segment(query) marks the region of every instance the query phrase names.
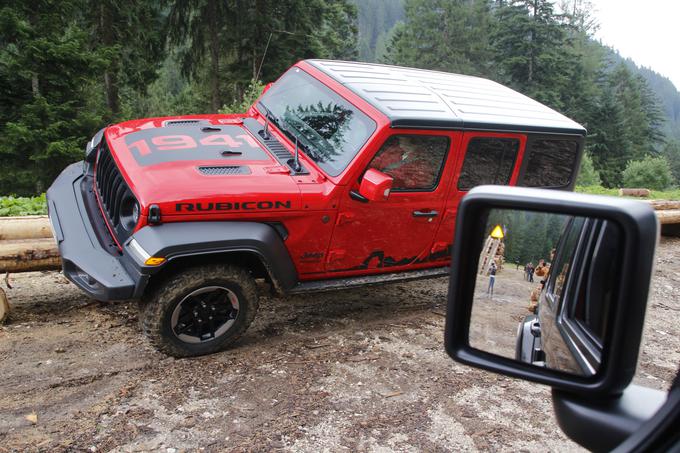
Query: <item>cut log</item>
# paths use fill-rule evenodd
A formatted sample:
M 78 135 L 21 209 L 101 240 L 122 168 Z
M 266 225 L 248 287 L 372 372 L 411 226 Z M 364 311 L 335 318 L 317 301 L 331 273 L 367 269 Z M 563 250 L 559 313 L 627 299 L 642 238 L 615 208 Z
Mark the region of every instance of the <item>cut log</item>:
M 649 202 L 655 210 L 680 210 L 680 201 L 664 200 L 650 200 Z
M 655 212 L 659 220 L 662 225 L 673 224 L 680 224 L 680 209 L 675 210 L 659 210 Z
M 0 241 L 10 240 L 27 239 L 52 238 L 52 233 L 48 217 L 46 216 L 24 216 L 22 217 L 0 217 Z
M 0 273 L 11 272 L 22 272 L 59 269 L 61 268 L 61 262 L 58 249 L 53 238 L 42 238 L 40 239 L 26 239 L 0 242 Z
M 649 189 L 639 188 L 622 188 L 618 191 L 619 196 L 625 196 L 644 197 L 648 197 L 651 195 L 651 191 Z

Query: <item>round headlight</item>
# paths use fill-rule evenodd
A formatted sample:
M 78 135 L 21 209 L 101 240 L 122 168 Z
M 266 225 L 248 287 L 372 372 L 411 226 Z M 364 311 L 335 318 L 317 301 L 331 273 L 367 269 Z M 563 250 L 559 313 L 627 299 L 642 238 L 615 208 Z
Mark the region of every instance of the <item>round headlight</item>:
M 121 204 L 120 213 L 120 223 L 126 231 L 132 231 L 138 223 L 140 215 L 140 208 L 138 203 L 133 197 L 128 195 L 128 196 L 124 198 Z

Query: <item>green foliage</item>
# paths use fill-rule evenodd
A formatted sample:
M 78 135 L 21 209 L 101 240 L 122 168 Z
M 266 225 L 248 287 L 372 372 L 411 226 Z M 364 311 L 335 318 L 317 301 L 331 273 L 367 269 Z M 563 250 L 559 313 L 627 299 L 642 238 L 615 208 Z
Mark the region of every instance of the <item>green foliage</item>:
M 662 154 L 668 162 L 674 179 L 674 185 L 680 186 L 680 142 L 678 141 L 672 140 L 667 142 L 662 150 Z
M 680 94 L 667 79 L 624 59 L 591 38 L 596 26 L 590 14 L 589 0 L 300 0 L 254 0 L 250 2 L 168 0 L 161 4 L 150 0 L 64 0 L 37 0 L 33 2 L 6 0 L 0 7 L 0 194 L 30 195 L 43 192 L 65 165 L 81 158 L 85 143 L 100 127 L 125 118 L 197 113 L 245 111 L 261 93 L 262 83 L 251 80 L 272 81 L 298 59 L 313 57 L 388 61 L 396 64 L 481 75 L 508 84 L 583 123 L 590 132 L 585 144 L 591 159 L 584 160 L 579 183 L 597 184 L 597 174 L 605 187 L 621 187 L 626 163 L 661 154 L 669 163 L 675 184 L 680 184 L 680 144 L 663 136 L 680 138 Z
M 392 38 L 384 58 L 386 62 L 407 66 L 471 74 L 486 74 L 490 71 L 492 55 L 489 40 L 492 21 L 487 0 L 475 0 L 468 2 L 441 0 L 407 0 L 405 6 L 406 22 L 398 24 L 392 32 Z
M 47 214 L 47 206 L 44 192 L 42 195 L 35 197 L 16 197 L 10 196 L 4 197 L 0 197 L 0 217 L 7 216 L 43 215 Z
M 592 160 L 588 153 L 584 153 L 576 183 L 577 185 L 582 186 L 599 186 L 602 184 L 600 176 L 598 172 L 594 168 Z
M 62 168 L 82 156 L 84 144 L 103 124 L 100 112 L 89 107 L 88 88 L 92 82 L 92 74 L 105 66 L 106 60 L 104 55 L 89 48 L 87 35 L 78 24 L 77 17 L 83 6 L 82 2 L 41 0 L 34 2 L 8 1 L 0 11 L 0 109 L 0 158 L 4 164 L 0 176 L 0 193 L 32 194 L 44 191 Z
M 393 27 L 404 18 L 404 11 L 403 0 L 355 0 L 358 11 L 358 44 L 359 60 L 364 61 L 380 61 L 387 49 L 387 45 L 391 38 Z
M 300 59 L 314 57 L 348 59 L 356 58 L 357 31 L 356 24 L 356 6 L 348 0 L 259 0 L 248 2 L 230 2 L 174 0 L 169 2 L 168 26 L 170 43 L 179 48 L 179 54 L 184 76 L 203 83 L 207 87 L 210 109 L 216 112 L 223 104 L 225 99 L 242 98 L 244 89 L 252 79 L 272 81 L 293 63 Z
M 224 114 L 242 113 L 246 112 L 250 106 L 254 104 L 256 100 L 260 97 L 265 86 L 263 83 L 257 80 L 251 80 L 249 84 L 244 92 L 242 100 L 234 100 L 231 104 L 225 105 L 218 112 Z
M 504 243 L 505 247 L 505 260 L 509 263 L 519 263 L 523 265 L 531 261 L 535 266 L 541 258 L 550 262 L 550 251 L 556 246 L 568 216 L 527 211 L 495 209 L 491 211 L 487 223 L 487 228 L 489 232 L 497 225 L 501 225 L 505 233 Z
M 547 0 L 513 0 L 507 4 L 498 8 L 496 26 L 493 36 L 495 61 L 501 80 L 534 98 L 556 109 L 564 109 L 563 95 L 568 87 L 573 88 L 570 81 L 579 69 L 578 59 L 570 42 L 567 27 L 561 20 L 561 16 L 555 13 L 553 3 Z
M 623 173 L 623 182 L 625 187 L 630 188 L 646 188 L 654 190 L 663 190 L 669 187 L 672 182 L 672 178 L 670 166 L 664 157 L 655 157 L 647 156 L 642 160 L 629 162 Z
M 575 191 L 581 193 L 596 195 L 614 196 L 618 196 L 618 189 L 614 188 L 607 188 L 600 186 L 576 186 Z M 648 199 L 680 200 L 680 189 L 672 189 L 663 191 L 652 190 Z M 629 198 L 640 199 L 640 197 L 626 197 Z

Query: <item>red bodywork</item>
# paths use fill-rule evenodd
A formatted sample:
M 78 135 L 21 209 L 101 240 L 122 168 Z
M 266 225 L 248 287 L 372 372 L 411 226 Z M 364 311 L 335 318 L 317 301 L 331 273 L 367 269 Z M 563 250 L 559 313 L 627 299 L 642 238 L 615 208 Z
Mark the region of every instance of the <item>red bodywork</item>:
M 160 208 L 163 222 L 202 221 L 254 221 L 282 223 L 290 234 L 285 242 L 301 281 L 438 267 L 448 265 L 458 202 L 464 193 L 456 188 L 467 143 L 471 137 L 487 136 L 520 138 L 520 149 L 510 183 L 516 183 L 526 141 L 524 134 L 432 130 L 394 129 L 384 115 L 348 89 L 307 63 L 301 62 L 296 65 L 340 95 L 375 121 L 377 127 L 363 148 L 342 173 L 334 177 L 324 174 L 314 162 L 300 152 L 300 163 L 309 170 L 309 175 L 293 176 L 242 125 L 244 118 L 253 118 L 264 124 L 262 116 L 252 107 L 244 115 L 202 115 L 134 120 L 111 126 L 105 131 L 105 138 L 119 169 L 141 206 L 141 218 L 135 230 L 146 227 L 149 206 L 156 203 Z M 363 203 L 350 197 L 350 191 L 359 190 L 359 182 L 369 163 L 386 139 L 395 134 L 422 134 L 447 136 L 451 146 L 436 190 L 428 192 L 392 192 L 387 200 Z M 197 136 L 164 125 L 167 121 L 199 119 L 207 126 L 220 126 L 222 132 Z M 201 174 L 198 166 L 246 166 L 249 173 L 223 177 Z M 272 125 L 270 129 L 273 136 L 293 153 L 295 145 Z M 439 213 L 434 217 L 414 217 L 414 211 Z M 224 150 L 236 152 L 227 156 L 220 154 Z

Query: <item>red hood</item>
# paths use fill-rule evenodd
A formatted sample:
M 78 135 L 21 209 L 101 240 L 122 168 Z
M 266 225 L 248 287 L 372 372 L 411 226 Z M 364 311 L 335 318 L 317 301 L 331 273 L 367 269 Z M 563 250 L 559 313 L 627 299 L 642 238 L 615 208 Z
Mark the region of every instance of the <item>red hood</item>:
M 123 175 L 140 203 L 144 216 L 151 204 L 158 204 L 163 214 L 204 214 L 208 211 L 237 209 L 245 203 L 246 209 L 269 210 L 295 210 L 300 208 L 300 190 L 297 183 L 271 154 L 242 126 L 243 116 L 229 115 L 204 115 L 167 118 L 155 118 L 129 121 L 109 127 L 105 135 L 108 145 Z

